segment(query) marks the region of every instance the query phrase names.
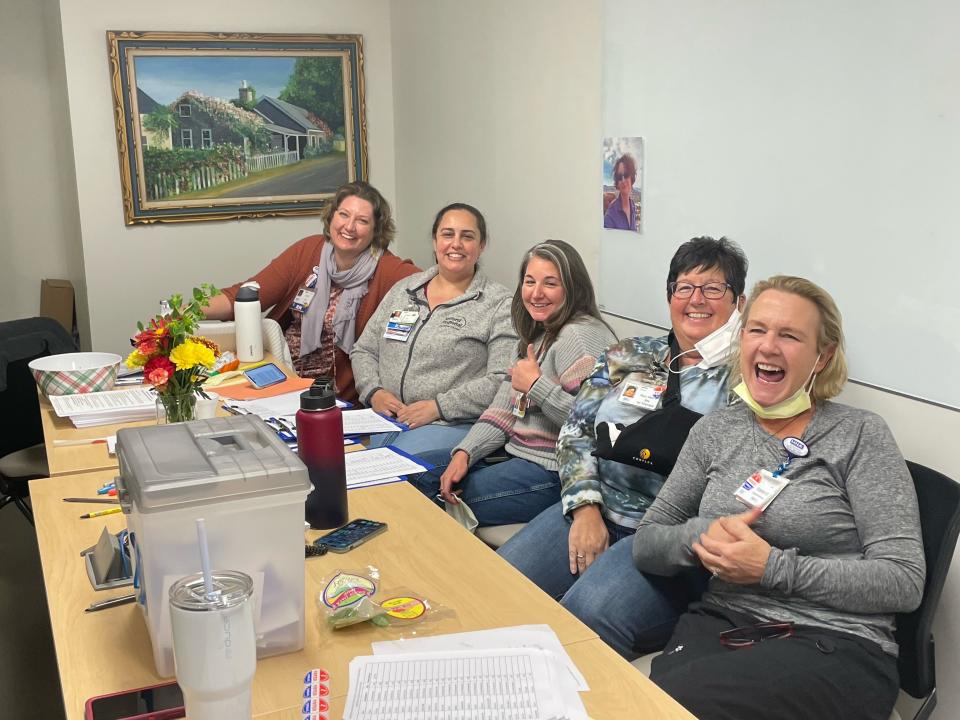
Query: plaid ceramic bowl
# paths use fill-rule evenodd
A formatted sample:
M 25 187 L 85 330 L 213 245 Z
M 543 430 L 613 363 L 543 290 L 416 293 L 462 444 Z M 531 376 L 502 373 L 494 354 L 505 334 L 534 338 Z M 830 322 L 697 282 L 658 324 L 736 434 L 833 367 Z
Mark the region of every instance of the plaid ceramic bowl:
M 45 396 L 96 392 L 113 389 L 115 383 L 119 364 L 122 359 L 118 354 L 95 352 L 82 352 L 53 355 L 35 359 L 28 364 L 40 389 Z

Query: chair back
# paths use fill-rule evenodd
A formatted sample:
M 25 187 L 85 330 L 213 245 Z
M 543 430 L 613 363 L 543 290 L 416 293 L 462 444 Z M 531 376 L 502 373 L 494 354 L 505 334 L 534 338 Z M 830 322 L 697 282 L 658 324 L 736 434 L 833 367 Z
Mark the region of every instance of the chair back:
M 71 335 L 55 320 L 44 316 L 26 319 L 0 322 L 0 457 L 36 444 L 43 441 L 36 384 L 28 365 L 33 359 L 49 355 L 76 351 L 76 345 Z
M 936 686 L 934 641 L 932 634 L 932 624 L 951 562 L 960 529 L 960 484 L 936 471 L 914 462 L 907 462 L 908 467 L 915 485 L 918 501 L 926 566 L 926 580 L 922 602 L 914 612 L 897 615 L 896 639 L 899 645 L 898 665 L 900 676 L 900 687 L 915 698 L 926 697 Z

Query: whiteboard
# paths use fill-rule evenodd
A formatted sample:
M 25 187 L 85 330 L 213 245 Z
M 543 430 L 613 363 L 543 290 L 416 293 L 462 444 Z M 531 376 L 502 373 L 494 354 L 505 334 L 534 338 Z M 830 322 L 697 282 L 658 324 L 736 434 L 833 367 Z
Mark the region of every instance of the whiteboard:
M 644 233 L 600 229 L 600 300 L 603 310 L 645 323 L 670 325 L 664 290 L 669 260 L 681 242 L 698 235 L 727 236 L 741 244 L 751 262 L 746 287 L 777 272 L 804 276 L 825 287 L 835 298 L 843 314 L 851 379 L 960 409 L 960 46 L 955 31 L 960 25 L 960 3 L 926 0 L 911 3 L 808 0 L 802 3 L 730 0 L 604 0 L 603 135 L 645 137 Z

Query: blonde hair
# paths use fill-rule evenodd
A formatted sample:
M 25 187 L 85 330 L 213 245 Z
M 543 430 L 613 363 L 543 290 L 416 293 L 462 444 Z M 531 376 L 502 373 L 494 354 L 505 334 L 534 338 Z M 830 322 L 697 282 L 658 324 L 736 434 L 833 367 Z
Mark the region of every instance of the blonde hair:
M 753 287 L 743 312 L 741 327 L 745 326 L 755 301 L 764 291 L 775 290 L 800 296 L 812 302 L 817 308 L 820 320 L 817 341 L 817 350 L 821 353 L 833 346 L 833 355 L 816 378 L 810 396 L 815 402 L 830 399 L 839 394 L 846 383 L 848 376 L 841 314 L 831 295 L 814 283 L 804 278 L 784 275 L 776 275 L 758 283 Z M 730 378 L 731 388 L 741 381 L 740 363 L 741 354 L 739 346 L 731 359 L 732 367 Z

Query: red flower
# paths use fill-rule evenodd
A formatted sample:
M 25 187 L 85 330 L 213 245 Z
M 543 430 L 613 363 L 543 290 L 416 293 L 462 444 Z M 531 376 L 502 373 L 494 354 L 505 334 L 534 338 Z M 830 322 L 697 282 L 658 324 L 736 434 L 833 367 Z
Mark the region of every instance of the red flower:
M 144 365 L 144 376 L 145 380 L 161 391 L 173 375 L 176 368 L 168 357 L 160 356 L 151 359 Z
M 150 321 L 149 327 L 143 331 L 136 334 L 133 339 L 132 343 L 139 353 L 145 357 L 150 357 L 160 352 L 168 353 L 170 348 L 171 338 L 167 327 L 167 323 L 165 319 L 158 321 L 154 319 Z

